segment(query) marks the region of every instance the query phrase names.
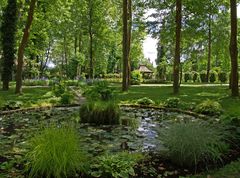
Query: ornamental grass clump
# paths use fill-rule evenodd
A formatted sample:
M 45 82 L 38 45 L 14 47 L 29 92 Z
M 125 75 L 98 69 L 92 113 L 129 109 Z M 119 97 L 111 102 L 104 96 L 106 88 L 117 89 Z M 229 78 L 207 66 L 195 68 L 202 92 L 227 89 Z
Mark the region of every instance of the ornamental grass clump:
M 86 123 L 100 125 L 116 125 L 120 124 L 120 110 L 118 105 L 113 102 L 103 102 L 100 101 L 96 102 L 90 102 L 82 105 L 80 109 L 80 117 L 81 123 Z
M 68 127 L 64 127 L 60 128 L 50 127 L 51 128 L 46 128 L 32 138 L 29 142 L 29 151 L 26 155 L 27 165 L 27 170 L 29 173 L 29 177 L 33 178 L 34 177 L 40 177 L 51 178 L 49 177 L 60 178 L 75 175 L 77 171 L 85 172 L 87 168 L 87 160 L 86 153 L 80 149 L 80 141 L 78 136 L 76 132 L 73 128 Z
M 161 133 L 161 140 L 163 144 L 167 149 L 167 154 L 172 161 L 173 162 L 181 166 L 192 168 L 197 167 L 198 163 L 203 163 L 207 165 L 208 162 L 216 162 L 221 161 L 222 154 L 228 152 L 228 144 L 225 142 L 228 137 L 227 131 L 222 126 L 215 127 L 204 122 L 198 122 L 194 122 L 180 123 L 175 123 L 164 129 Z
M 136 102 L 136 104 L 143 105 L 153 105 L 156 103 L 154 101 L 147 97 L 145 97 L 138 99 Z
M 223 112 L 222 110 L 222 106 L 218 102 L 211 100 L 208 99 L 208 100 L 203 101 L 203 102 L 196 106 L 195 111 L 202 114 L 213 116 L 219 115 Z

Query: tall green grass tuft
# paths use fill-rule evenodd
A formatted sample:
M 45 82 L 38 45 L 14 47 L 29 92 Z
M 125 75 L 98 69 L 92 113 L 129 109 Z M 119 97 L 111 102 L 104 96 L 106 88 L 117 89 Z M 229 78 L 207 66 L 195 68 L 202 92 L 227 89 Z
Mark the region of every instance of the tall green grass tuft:
M 184 166 L 192 168 L 195 166 L 195 169 L 199 162 L 205 162 L 206 166 L 208 162 L 216 162 L 221 161 L 222 154 L 228 150 L 228 146 L 225 142 L 228 136 L 225 129 L 221 127 L 217 128 L 203 122 L 188 122 L 186 123 L 175 123 L 171 125 L 162 131 L 161 132 L 161 140 L 163 144 L 168 150 L 167 152 L 170 159 L 175 163 L 181 166 Z
M 113 102 L 102 102 L 98 101 L 100 102 L 90 102 L 82 105 L 80 109 L 80 114 L 81 122 L 83 123 L 87 123 L 99 125 L 115 125 L 120 124 L 120 110 L 118 106 L 118 105 Z
M 29 151 L 26 155 L 27 165 L 27 169 L 29 172 L 29 178 L 36 177 L 42 177 L 51 178 L 49 177 L 60 178 L 65 177 L 73 175 L 78 171 L 85 172 L 87 168 L 87 158 L 85 153 L 80 150 L 80 141 L 78 136 L 76 132 L 73 128 L 69 127 L 58 128 L 50 127 L 51 128 L 46 128 L 42 130 L 39 134 L 35 135 L 29 142 Z

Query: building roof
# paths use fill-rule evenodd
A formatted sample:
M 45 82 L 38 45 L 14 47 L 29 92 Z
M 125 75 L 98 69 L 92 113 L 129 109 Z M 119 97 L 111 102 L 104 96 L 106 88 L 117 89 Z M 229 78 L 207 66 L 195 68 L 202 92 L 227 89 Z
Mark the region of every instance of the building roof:
M 149 69 L 148 69 L 146 65 L 140 65 L 139 67 L 139 71 L 143 73 L 153 73 L 153 71 L 152 71 Z

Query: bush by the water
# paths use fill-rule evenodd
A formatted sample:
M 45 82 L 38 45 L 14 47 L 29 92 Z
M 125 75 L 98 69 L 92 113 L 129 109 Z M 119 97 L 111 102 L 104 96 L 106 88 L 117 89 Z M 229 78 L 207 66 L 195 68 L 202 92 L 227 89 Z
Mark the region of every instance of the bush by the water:
M 136 85 L 140 85 L 142 83 L 143 79 L 142 75 L 139 70 L 134 70 L 136 71 L 132 71 L 131 74 L 131 84 Z
M 209 100 L 210 99 L 206 100 L 196 106 L 195 111 L 202 114 L 211 115 L 209 116 L 220 115 L 222 112 L 222 106 L 217 101 Z
M 66 92 L 61 95 L 60 103 L 63 104 L 71 104 L 74 97 L 72 93 L 70 92 Z
M 170 125 L 164 129 L 161 133 L 161 140 L 167 149 L 167 154 L 172 161 L 173 162 L 179 165 L 188 167 L 193 168 L 197 166 L 199 162 L 207 164 L 207 162 L 214 162 L 221 161 L 222 154 L 228 151 L 228 145 L 224 142 L 227 138 L 228 134 L 227 134 L 226 130 L 221 127 L 214 127 L 208 124 L 210 123 L 196 122 L 189 122 L 185 123 L 175 123 Z
M 59 82 L 54 83 L 52 89 L 53 92 L 56 97 L 59 97 L 67 91 L 67 89 L 66 85 L 63 81 L 59 81 Z
M 90 103 L 83 104 L 80 109 L 80 118 L 82 123 L 87 123 L 99 125 L 113 125 L 120 124 L 120 110 L 117 104 L 116 104 L 112 102 L 88 102 Z
M 168 108 L 177 108 L 178 107 L 180 103 L 180 99 L 175 97 L 171 97 L 173 98 L 169 98 L 164 102 L 164 106 Z
M 151 105 L 155 104 L 155 102 L 149 98 L 148 97 L 144 97 L 139 99 L 136 101 L 137 104 L 142 105 Z
M 135 176 L 134 167 L 143 157 L 141 154 L 133 153 L 131 154 L 127 152 L 120 152 L 122 153 L 116 153 L 118 154 L 100 156 L 95 163 L 91 166 L 93 170 L 92 175 L 92 176 L 97 177 L 104 177 L 123 178 L 127 178 L 131 176 Z
M 107 81 L 99 81 L 97 82 L 92 86 L 85 91 L 84 95 L 88 97 L 90 99 L 95 99 L 93 100 L 99 99 L 105 101 L 112 99 L 113 99 L 114 95 L 113 93 L 113 89 L 112 89 Z
M 29 142 L 29 150 L 26 156 L 26 160 L 28 161 L 27 165 L 27 169 L 29 172 L 29 177 L 42 177 L 51 178 L 49 177 L 60 178 L 70 176 L 72 176 L 78 171 L 84 172 L 86 168 L 87 164 L 87 159 L 86 154 L 81 149 L 79 139 L 77 133 L 73 128 L 69 127 L 58 128 L 56 127 L 49 127 L 51 128 L 46 128 L 38 134 L 33 137 Z

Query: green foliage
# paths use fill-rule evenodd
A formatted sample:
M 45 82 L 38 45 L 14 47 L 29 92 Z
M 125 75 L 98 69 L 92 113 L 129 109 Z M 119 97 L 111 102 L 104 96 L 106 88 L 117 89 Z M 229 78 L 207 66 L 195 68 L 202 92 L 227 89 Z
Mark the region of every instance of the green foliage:
M 180 99 L 175 97 L 170 97 L 172 98 L 168 98 L 164 103 L 164 106 L 170 108 L 177 108 L 178 107 L 180 103 Z
M 109 73 L 107 74 L 106 74 L 102 77 L 107 78 L 121 78 L 121 75 L 118 73 Z
M 227 77 L 228 79 L 227 74 L 226 72 L 220 72 L 219 74 L 218 72 L 218 77 L 220 82 L 222 83 L 226 83 L 227 81 Z
M 80 109 L 80 114 L 81 122 L 83 123 L 87 123 L 99 125 L 113 125 L 120 124 L 120 111 L 118 105 L 112 102 L 102 102 L 98 101 L 100 102 L 90 102 L 82 105 Z
M 137 104 L 142 105 L 151 105 L 155 104 L 155 102 L 149 98 L 148 97 L 144 97 L 139 99 L 136 101 Z
M 49 86 L 50 81 L 48 80 L 24 80 L 23 83 L 24 86 Z
M 190 80 L 191 80 L 191 73 L 189 72 L 185 72 L 184 75 L 184 81 L 187 82 Z
M 207 75 L 206 71 L 202 71 L 200 74 L 200 79 L 202 83 L 206 83 L 207 81 L 207 77 L 206 79 Z
M 212 84 L 213 83 L 217 81 L 217 72 L 215 71 L 211 71 L 210 73 L 209 80 Z
M 98 157 L 97 161 L 91 166 L 93 170 L 92 175 L 95 177 L 102 177 L 109 178 L 107 177 L 122 178 L 127 178 L 131 176 L 135 176 L 134 167 L 143 157 L 141 154 L 133 153 L 131 154 L 127 152 L 122 152 L 112 155 L 106 155 Z
M 99 81 L 95 83 L 94 84 L 92 87 L 88 88 L 87 89 L 84 93 L 84 95 L 91 99 L 95 99 L 93 100 L 99 99 L 105 101 L 107 101 L 113 99 L 114 95 L 113 94 L 113 89 L 110 87 L 108 82 L 106 81 Z
M 39 177 L 39 176 L 48 178 L 52 177 L 59 178 L 65 177 L 73 175 L 78 171 L 84 172 L 87 165 L 87 159 L 86 154 L 81 149 L 79 139 L 77 133 L 73 128 L 69 127 L 59 127 L 61 128 L 49 127 L 51 128 L 46 128 L 39 133 L 34 136 L 29 142 L 29 150 L 26 156 L 27 164 L 27 168 L 29 171 L 29 177 Z
M 195 72 L 193 72 L 192 75 L 192 79 L 194 83 L 198 81 L 199 75 L 199 73 Z
M 167 153 L 171 160 L 181 166 L 186 166 L 191 168 L 196 167 L 199 162 L 207 164 L 209 162 L 221 161 L 222 154 L 228 150 L 228 146 L 224 140 L 227 139 L 227 131 L 219 126 L 214 127 L 208 123 L 200 122 L 188 122 L 186 123 L 175 123 L 170 125 L 164 129 L 161 133 L 161 140 L 168 150 L 167 149 Z
M 59 83 L 54 83 L 53 88 L 52 86 L 52 90 L 55 96 L 58 97 L 59 97 L 67 91 L 67 89 L 66 84 L 62 81 L 57 82 Z
M 21 106 L 22 108 L 23 102 L 19 101 L 15 101 L 11 100 L 9 101 L 8 101 L 4 104 L 3 109 L 6 110 L 10 110 L 19 109 Z
M 211 115 L 209 116 L 220 115 L 222 112 L 222 106 L 216 101 L 210 100 L 208 99 L 204 101 L 196 106 L 195 111 L 202 114 Z
M 142 75 L 139 70 L 134 70 L 136 71 L 132 71 L 131 74 L 131 84 L 136 85 L 140 85 L 141 84 L 143 80 Z
M 60 103 L 63 104 L 71 104 L 74 97 L 72 93 L 70 92 L 66 92 L 68 91 L 64 92 L 61 96 Z

